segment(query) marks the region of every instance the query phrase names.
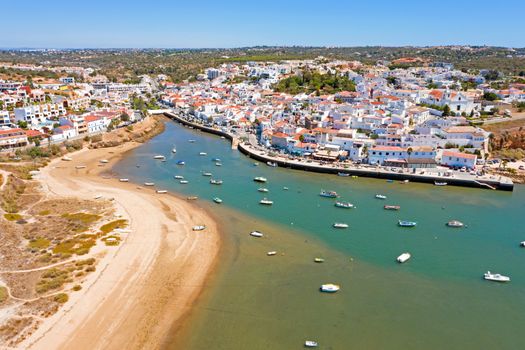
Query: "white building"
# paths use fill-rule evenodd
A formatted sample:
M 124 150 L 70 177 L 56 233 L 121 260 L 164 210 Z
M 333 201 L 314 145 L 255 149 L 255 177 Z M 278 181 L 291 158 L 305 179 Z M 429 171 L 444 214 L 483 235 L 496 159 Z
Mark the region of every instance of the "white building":
M 477 159 L 477 155 L 451 151 L 443 150 L 441 157 L 440 164 L 451 167 L 465 167 L 468 169 L 474 169 Z
M 3 126 L 7 126 L 11 124 L 9 113 L 8 111 L 0 111 L 0 127 Z

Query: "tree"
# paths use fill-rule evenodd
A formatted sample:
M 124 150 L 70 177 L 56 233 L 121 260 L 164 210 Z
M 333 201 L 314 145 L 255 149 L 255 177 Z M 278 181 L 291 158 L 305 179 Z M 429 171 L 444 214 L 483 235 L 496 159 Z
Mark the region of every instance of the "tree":
M 20 121 L 17 122 L 17 124 L 20 128 L 25 129 L 27 129 L 28 125 L 29 124 L 25 121 L 20 120 Z
M 443 116 L 450 116 L 451 111 L 449 106 L 447 105 L 445 105 L 443 109 Z
M 125 112 L 120 115 L 120 120 L 124 122 L 126 122 L 130 120 L 130 116 L 126 113 Z
M 485 92 L 483 96 L 483 100 L 484 99 L 488 101 L 493 101 L 498 100 L 498 96 L 494 93 L 490 92 Z

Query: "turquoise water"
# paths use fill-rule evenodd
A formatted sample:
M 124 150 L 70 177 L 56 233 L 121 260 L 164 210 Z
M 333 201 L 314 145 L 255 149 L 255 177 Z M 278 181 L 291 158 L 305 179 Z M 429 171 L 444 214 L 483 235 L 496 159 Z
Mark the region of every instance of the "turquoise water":
M 199 203 L 213 211 L 223 224 L 225 243 L 220 265 L 180 337 L 168 347 L 190 349 L 300 349 L 305 339 L 318 340 L 321 349 L 523 349 L 525 341 L 519 334 L 525 323 L 525 270 L 525 249 L 520 249 L 519 242 L 525 239 L 525 229 L 522 222 L 525 211 L 525 189 L 517 185 L 513 193 L 453 187 L 439 187 L 420 184 L 389 183 L 383 180 L 347 178 L 253 165 L 254 161 L 231 149 L 229 141 L 169 122 L 165 132 L 133 151 L 113 168 L 118 174 L 137 182 L 153 181 L 161 189 L 168 189 L 182 194 L 199 196 Z M 358 208 L 349 210 L 334 207 L 335 200 L 319 197 L 320 189 L 337 190 L 343 200 L 352 202 Z M 512 282 L 508 284 L 489 283 L 480 278 L 487 269 L 511 276 Z M 342 290 L 334 295 L 319 294 L 320 283 L 340 283 Z M 209 185 L 209 178 L 201 175 L 202 170 L 212 172 L 213 177 L 225 181 L 222 186 Z M 444 223 L 456 218 L 469 226 L 463 229 L 447 228 Z M 412 254 L 412 259 L 403 265 L 396 264 L 395 258 L 406 250 Z M 411 229 L 397 227 L 398 219 L 417 221 L 418 227 Z M 330 226 L 337 221 L 349 223 L 349 230 L 336 230 Z M 247 233 L 256 229 L 266 233 L 263 239 L 252 239 Z M 275 202 L 271 207 L 261 206 L 257 202 L 265 196 Z M 385 204 L 401 205 L 401 211 L 384 211 Z M 266 185 L 253 182 L 255 175 L 269 178 Z M 183 175 L 190 183 L 180 185 L 173 175 Z M 167 162 L 153 160 L 155 154 L 166 154 Z M 220 206 L 210 201 L 216 195 L 225 201 Z M 313 264 L 315 256 L 326 258 L 325 264 Z M 377 192 L 389 197 L 384 201 L 373 198 Z M 259 193 L 256 189 L 263 186 L 269 188 L 270 193 Z M 278 250 L 278 256 L 266 257 L 268 250 Z M 211 158 L 220 158 L 223 165 L 217 168 Z M 176 160 L 186 160 L 186 166 L 176 166 Z M 173 146 L 177 148 L 177 154 L 170 153 Z M 199 152 L 207 152 L 208 156 L 199 156 Z

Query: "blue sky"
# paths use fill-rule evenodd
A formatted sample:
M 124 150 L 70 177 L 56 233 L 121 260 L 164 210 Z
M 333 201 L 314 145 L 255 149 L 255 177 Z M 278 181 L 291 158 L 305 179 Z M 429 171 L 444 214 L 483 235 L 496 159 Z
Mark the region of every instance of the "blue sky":
M 437 0 L 433 1 L 399 0 L 341 0 L 337 1 L 329 0 L 253 0 L 249 1 L 229 0 L 193 0 L 189 1 L 165 0 L 135 1 L 107 0 L 78 1 L 74 0 L 28 0 L 24 1 L 2 1 L 0 21 L 3 29 L 0 35 L 0 47 L 52 47 L 56 48 L 161 47 L 185 48 L 212 47 L 233 47 L 263 45 L 357 46 L 368 45 L 415 45 L 420 46 L 454 44 L 491 45 L 517 47 L 525 47 L 525 26 L 523 18 L 525 11 L 525 1 L 521 0 Z

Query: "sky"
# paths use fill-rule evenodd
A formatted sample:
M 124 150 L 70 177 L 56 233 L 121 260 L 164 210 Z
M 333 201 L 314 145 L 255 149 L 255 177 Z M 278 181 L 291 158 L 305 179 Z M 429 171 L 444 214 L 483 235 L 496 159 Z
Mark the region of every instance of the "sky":
M 0 37 L 0 48 L 226 48 L 264 45 L 273 46 L 381 46 L 480 45 L 525 47 L 525 0 L 442 0 L 428 1 L 406 0 L 316 0 L 245 0 L 193 0 L 189 1 L 171 0 L 128 1 L 116 0 L 26 0 L 22 1 L 3 1 L 0 7 L 2 30 Z

